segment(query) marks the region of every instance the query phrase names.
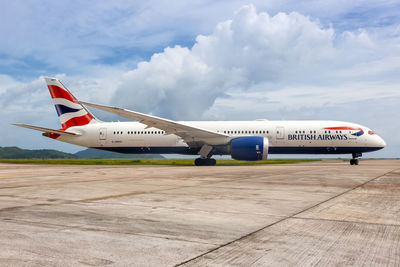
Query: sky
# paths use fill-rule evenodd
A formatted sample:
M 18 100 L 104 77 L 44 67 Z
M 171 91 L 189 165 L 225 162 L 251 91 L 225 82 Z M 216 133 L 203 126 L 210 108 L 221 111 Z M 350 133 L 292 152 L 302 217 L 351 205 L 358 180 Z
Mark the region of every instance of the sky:
M 355 122 L 373 129 L 387 142 L 387 148 L 367 156 L 376 157 L 399 157 L 400 137 L 400 1 L 363 1 L 321 0 L 297 1 L 286 0 L 274 1 L 118 1 L 68 1 L 0 0 L 0 146 L 16 146 L 29 149 L 49 148 L 75 153 L 83 148 L 44 138 L 40 133 L 10 125 L 16 122 L 52 128 L 61 128 L 43 77 L 48 76 L 60 78 L 79 100 L 117 106 L 174 120 L 252 120 L 262 118 L 273 120 L 335 120 Z M 98 117 L 106 121 L 125 120 L 110 114 L 93 110 Z

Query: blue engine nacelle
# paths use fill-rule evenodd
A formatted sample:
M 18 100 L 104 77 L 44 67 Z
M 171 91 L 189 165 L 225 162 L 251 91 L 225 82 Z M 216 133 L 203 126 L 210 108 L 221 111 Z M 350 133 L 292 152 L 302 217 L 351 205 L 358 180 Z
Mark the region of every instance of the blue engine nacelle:
M 268 153 L 268 147 L 269 143 L 267 138 L 262 137 L 258 136 L 248 136 L 246 137 L 240 137 L 232 139 L 231 144 L 231 155 L 233 159 L 240 160 L 254 161 L 257 160 L 263 160 L 267 159 Z

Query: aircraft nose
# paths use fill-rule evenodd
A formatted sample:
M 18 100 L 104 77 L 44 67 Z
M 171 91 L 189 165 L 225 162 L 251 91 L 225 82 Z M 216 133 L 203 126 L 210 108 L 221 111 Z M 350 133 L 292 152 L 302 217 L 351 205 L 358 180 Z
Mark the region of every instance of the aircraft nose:
M 386 147 L 386 142 L 380 137 L 379 137 L 381 142 L 381 146 L 382 148 Z
M 386 143 L 380 136 L 376 136 L 377 138 L 377 143 L 378 147 L 382 148 L 386 147 Z

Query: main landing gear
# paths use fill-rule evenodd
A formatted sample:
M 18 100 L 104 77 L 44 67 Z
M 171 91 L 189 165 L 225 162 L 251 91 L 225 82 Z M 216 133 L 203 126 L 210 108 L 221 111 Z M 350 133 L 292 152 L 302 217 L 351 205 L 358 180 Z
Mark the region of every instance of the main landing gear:
M 195 165 L 198 166 L 212 166 L 216 165 L 216 160 L 211 158 L 212 154 L 213 147 L 205 144 L 205 145 L 202 146 L 198 154 L 202 157 L 195 159 Z
M 350 165 L 358 165 L 359 163 L 358 157 L 360 157 L 363 155 L 360 153 L 352 153 L 352 157 L 353 157 L 350 161 Z
M 198 166 L 212 166 L 216 165 L 216 160 L 212 158 L 199 158 L 195 159 L 195 165 Z

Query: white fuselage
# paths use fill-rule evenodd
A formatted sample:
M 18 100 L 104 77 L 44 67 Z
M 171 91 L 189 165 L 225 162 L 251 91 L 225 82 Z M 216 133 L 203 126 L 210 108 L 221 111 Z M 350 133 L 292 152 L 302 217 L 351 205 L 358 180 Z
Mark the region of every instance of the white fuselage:
M 385 141 L 365 126 L 352 123 L 336 121 L 279 121 L 257 120 L 255 121 L 189 121 L 180 123 L 225 134 L 232 138 L 247 136 L 261 136 L 267 138 L 269 142 L 268 154 L 339 154 L 371 152 L 385 147 Z M 99 123 L 91 123 L 87 125 L 71 127 L 67 131 L 79 134 L 79 136 L 59 136 L 57 140 L 82 146 L 124 153 L 158 153 L 165 154 L 170 153 L 197 154 L 200 148 L 190 148 L 182 138 L 174 134 L 168 133 L 156 128 L 146 128 L 146 125 L 136 122 L 114 122 L 108 123 L 103 122 Z M 229 154 L 229 149 L 224 148 L 225 143 L 214 154 Z

